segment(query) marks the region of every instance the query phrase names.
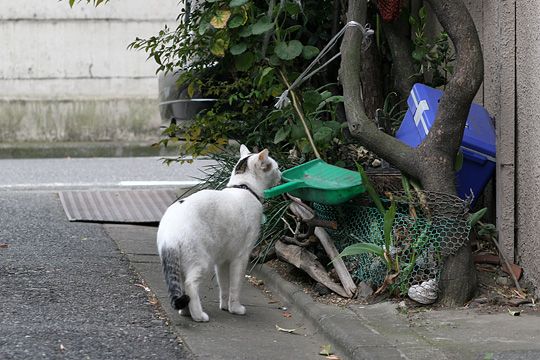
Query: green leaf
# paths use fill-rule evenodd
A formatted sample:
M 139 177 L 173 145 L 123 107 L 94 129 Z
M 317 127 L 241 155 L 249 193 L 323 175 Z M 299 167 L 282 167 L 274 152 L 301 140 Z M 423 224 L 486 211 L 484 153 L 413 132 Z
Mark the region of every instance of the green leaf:
M 195 93 L 195 84 L 196 83 L 192 82 L 188 85 L 188 87 L 187 89 L 189 98 L 193 98 L 193 97 Z
M 293 124 L 291 127 L 291 141 L 296 141 L 302 139 L 306 137 L 305 132 L 305 131 L 302 125 L 298 124 Z
M 273 70 L 273 68 L 271 67 L 268 67 L 264 68 L 259 78 L 259 80 L 257 85 L 260 86 L 263 82 L 267 75 L 271 73 Z
M 252 25 L 250 25 L 243 28 L 239 31 L 239 36 L 242 37 L 248 37 L 252 35 Z
M 280 59 L 274 54 L 270 56 L 268 61 L 270 65 L 274 67 L 278 67 L 281 63 Z
M 412 54 L 413 59 L 417 61 L 422 61 L 424 58 L 426 54 L 426 50 L 418 48 L 419 49 L 415 49 Z
M 225 55 L 225 51 L 228 47 L 228 40 L 224 38 L 216 38 L 210 47 L 210 52 L 214 55 L 218 57 L 222 57 Z
M 383 227 L 383 231 L 385 243 L 387 251 L 389 251 L 392 244 L 392 231 L 395 217 L 397 209 L 396 205 L 394 201 L 392 201 L 392 203 L 390 207 L 385 213 Z
M 69 3 L 70 7 L 74 7 L 73 6 L 75 2 L 75 0 L 69 0 Z
M 237 70 L 241 71 L 245 71 L 249 70 L 252 66 L 254 62 L 255 58 L 255 55 L 251 52 L 245 52 L 235 57 L 235 66 Z
M 487 211 L 487 208 L 483 208 L 478 211 L 472 214 L 470 214 L 469 219 L 469 223 L 471 227 L 475 225 L 478 221 L 480 221 Z
M 302 56 L 307 60 L 311 59 L 317 56 L 319 53 L 320 52 L 318 48 L 314 46 L 306 45 L 308 46 L 304 46 L 302 50 Z
M 229 3 L 229 7 L 238 7 L 243 5 L 247 3 L 249 1 L 247 0 L 233 0 Z
M 302 9 L 300 7 L 296 2 L 288 1 L 289 2 L 285 2 L 285 9 L 288 14 L 293 17 L 297 15 L 301 12 Z
M 325 144 L 329 143 L 333 138 L 334 131 L 330 128 L 325 126 L 321 126 L 314 134 L 313 137 L 315 142 L 321 144 L 319 143 Z
M 230 28 L 237 28 L 243 25 L 244 25 L 245 21 L 243 16 L 241 15 L 234 15 L 230 20 L 227 26 Z
M 199 26 L 199 27 L 198 31 L 199 35 L 204 35 L 206 31 L 210 28 L 210 23 L 208 21 L 204 21 L 202 20 Z
M 276 45 L 274 52 L 280 59 L 288 61 L 288 60 L 292 60 L 299 56 L 302 52 L 303 46 L 301 42 L 297 40 L 292 40 L 288 42 L 281 42 Z
M 370 243 L 357 243 L 346 247 L 338 256 L 339 257 L 352 256 L 361 254 L 366 253 L 370 253 L 380 257 L 384 259 L 384 249 L 380 246 Z
M 336 96 L 331 96 L 328 98 L 320 102 L 317 107 L 317 111 L 322 109 L 327 105 L 333 103 L 340 103 L 344 101 L 344 100 L 343 96 L 339 95 L 334 95 Z
M 367 176 L 364 169 L 363 169 L 362 165 L 356 163 L 357 169 L 361 176 L 362 180 L 362 182 L 371 199 L 374 203 L 382 215 L 385 215 L 386 213 L 385 209 L 379 196 L 375 190 L 371 182 Z
M 463 165 L 464 160 L 464 156 L 462 151 L 458 151 L 458 153 L 457 153 L 454 165 L 454 170 L 455 172 L 459 172 L 461 169 Z
M 291 131 L 291 128 L 287 126 L 288 127 L 283 126 L 285 127 L 281 127 L 276 133 L 274 139 L 274 144 L 277 144 L 287 139 Z
M 427 17 L 427 11 L 425 7 L 426 6 L 422 6 L 419 10 L 419 17 L 421 20 L 425 20 Z
M 290 34 L 303 28 L 302 27 L 301 25 L 294 25 L 290 27 L 284 30 L 284 31 L 286 34 Z
M 326 121 L 324 122 L 324 126 L 331 128 L 334 132 L 338 132 L 341 130 L 342 124 L 336 121 L 332 120 L 330 121 Z
M 308 114 L 309 114 L 315 111 L 318 106 L 323 99 L 322 98 L 318 91 L 314 90 L 307 90 L 309 91 L 305 91 L 302 95 L 304 106 L 304 111 Z
M 247 48 L 247 45 L 244 43 L 238 43 L 240 44 L 236 44 L 230 48 L 230 51 L 232 55 L 239 55 L 245 52 Z
M 272 23 L 270 19 L 270 18 L 266 16 L 263 16 L 253 25 L 252 32 L 253 35 L 259 35 L 264 33 L 268 31 L 274 27 L 273 21 Z

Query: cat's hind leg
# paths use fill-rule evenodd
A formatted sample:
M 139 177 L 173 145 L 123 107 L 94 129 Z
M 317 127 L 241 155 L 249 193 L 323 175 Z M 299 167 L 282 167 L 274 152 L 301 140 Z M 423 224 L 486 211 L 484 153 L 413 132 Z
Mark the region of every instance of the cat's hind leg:
M 219 264 L 215 266 L 215 270 L 219 288 L 220 299 L 219 297 L 220 305 L 220 309 L 227 311 L 229 309 L 228 305 L 229 297 L 229 285 L 230 287 L 229 278 L 229 271 L 230 266 L 228 262 L 224 262 L 226 263 Z
M 249 258 L 249 254 L 233 260 L 230 265 L 230 280 L 229 295 L 228 308 L 229 312 L 233 314 L 243 315 L 247 312 L 245 308 L 239 301 L 241 288 L 245 277 L 245 272 Z
M 199 293 L 199 284 L 201 279 L 204 272 L 204 269 L 197 267 L 195 267 L 190 269 L 186 272 L 184 286 L 185 284 L 185 293 L 190 297 L 189 308 L 189 312 L 193 320 L 199 322 L 205 322 L 209 321 L 209 316 L 203 311 L 200 300 Z

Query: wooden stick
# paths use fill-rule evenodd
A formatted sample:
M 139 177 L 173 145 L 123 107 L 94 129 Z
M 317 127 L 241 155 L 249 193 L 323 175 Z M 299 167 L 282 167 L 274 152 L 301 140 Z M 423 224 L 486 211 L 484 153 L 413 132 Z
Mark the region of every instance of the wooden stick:
M 351 297 L 355 294 L 357 287 L 352 278 L 342 258 L 338 257 L 339 253 L 336 248 L 332 239 L 324 229 L 320 227 L 315 227 L 315 235 L 319 240 L 329 257 L 333 262 L 334 267 L 341 282 L 345 290 Z
M 294 214 L 302 219 L 307 225 L 316 227 L 316 226 L 320 227 L 329 228 L 335 230 L 337 229 L 337 225 L 336 221 L 329 221 L 316 218 L 313 212 L 312 212 L 305 207 L 300 204 L 292 202 L 289 207 Z
M 503 260 L 514 283 L 517 290 L 521 293 L 523 293 L 521 286 L 519 284 L 518 280 L 515 275 L 511 266 L 505 255 L 503 253 L 498 242 L 495 238 L 494 236 L 490 236 L 490 237 L 495 245 L 499 253 L 499 255 Z M 485 224 L 480 221 L 478 221 L 478 225 L 484 226 Z
M 356 286 L 342 258 L 338 258 L 338 252 L 331 238 L 325 230 L 321 227 L 315 227 L 315 235 L 319 240 L 328 255 L 330 259 L 334 260 L 334 267 L 346 293 L 347 293 L 347 297 L 351 297 L 356 291 Z M 303 206 L 295 202 L 292 202 L 289 207 L 294 214 L 302 219 L 306 223 L 313 219 L 315 215 Z
M 294 245 L 287 245 L 280 241 L 276 241 L 275 248 L 277 256 L 304 271 L 314 279 L 342 297 L 351 297 L 344 289 L 342 286 L 334 282 L 327 273 L 324 267 L 320 263 L 315 255 L 304 248 Z
M 302 123 L 307 138 L 314 152 L 315 156 L 319 159 L 322 159 L 316 147 L 313 139 L 304 116 L 303 112 L 300 107 L 295 93 L 291 88 L 290 90 L 290 85 L 282 71 L 279 71 L 280 74 L 288 89 L 290 94 L 291 94 L 293 106 L 297 113 Z

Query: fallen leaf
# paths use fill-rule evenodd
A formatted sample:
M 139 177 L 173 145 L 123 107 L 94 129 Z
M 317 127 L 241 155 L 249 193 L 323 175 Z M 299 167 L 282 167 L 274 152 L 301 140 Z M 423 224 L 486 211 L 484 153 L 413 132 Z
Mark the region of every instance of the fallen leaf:
M 8 244 L 4 243 L 0 243 L 0 248 L 7 248 L 8 246 Z
M 278 331 L 283 332 L 289 333 L 293 333 L 297 330 L 295 329 L 287 329 L 279 327 L 277 324 L 275 326 Z
M 515 311 L 508 309 L 509 314 L 512 316 L 520 316 L 521 312 L 520 310 L 516 311 Z
M 342 360 L 336 355 L 329 355 L 331 356 L 326 356 L 326 359 L 333 360 Z
M 321 351 L 320 349 L 319 355 L 322 355 L 327 357 L 333 355 L 332 346 L 333 345 L 327 344 L 322 346 L 321 347 Z
M 267 304 L 275 304 L 280 302 L 277 300 L 272 300 L 267 302 L 269 303 Z
M 284 312 L 283 311 L 282 316 L 286 318 L 291 318 L 292 316 L 293 315 L 289 312 Z

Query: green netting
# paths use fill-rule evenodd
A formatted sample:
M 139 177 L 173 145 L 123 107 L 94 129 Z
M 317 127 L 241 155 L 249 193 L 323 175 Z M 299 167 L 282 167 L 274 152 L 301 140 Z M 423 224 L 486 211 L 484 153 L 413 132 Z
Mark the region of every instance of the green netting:
M 464 201 L 454 196 L 429 192 L 417 192 L 410 194 L 396 192 L 392 194 L 397 206 L 397 211 L 392 230 L 393 246 L 389 249 L 393 257 L 398 256 L 400 267 L 400 274 L 396 282 L 403 294 L 411 286 L 432 279 L 438 280 L 441 266 L 448 255 L 453 254 L 466 243 L 469 234 L 468 207 Z M 334 240 L 339 251 L 350 245 L 360 242 L 367 242 L 383 246 L 383 215 L 373 206 L 348 203 L 338 206 L 329 206 L 321 204 L 312 204 L 320 219 L 337 221 L 338 230 L 329 231 Z M 366 281 L 376 286 L 381 286 L 386 274 L 386 266 L 383 260 L 371 254 L 363 254 L 343 258 L 356 280 Z

